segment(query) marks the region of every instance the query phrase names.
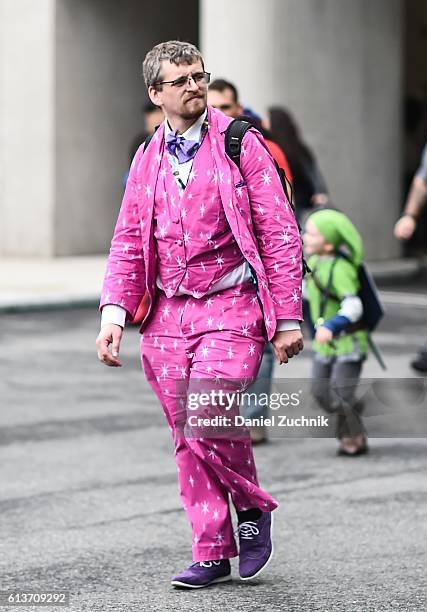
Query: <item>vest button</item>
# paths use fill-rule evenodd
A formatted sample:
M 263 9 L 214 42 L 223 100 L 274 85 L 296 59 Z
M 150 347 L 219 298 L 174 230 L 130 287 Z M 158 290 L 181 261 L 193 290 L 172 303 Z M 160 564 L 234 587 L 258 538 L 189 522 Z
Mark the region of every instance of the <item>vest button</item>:
M 179 239 L 175 241 L 178 246 L 181 246 L 182 245 L 182 241 L 183 240 Z

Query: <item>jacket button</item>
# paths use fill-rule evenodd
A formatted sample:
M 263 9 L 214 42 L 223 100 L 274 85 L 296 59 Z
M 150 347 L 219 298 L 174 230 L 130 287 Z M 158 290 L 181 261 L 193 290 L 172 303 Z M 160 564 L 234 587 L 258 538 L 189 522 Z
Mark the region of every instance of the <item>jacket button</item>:
M 171 220 L 173 221 L 172 222 L 176 224 L 180 223 L 179 222 L 179 218 L 175 218 Z
M 179 246 L 183 245 L 182 244 L 182 240 L 181 239 L 177 239 L 179 240 L 176 240 L 176 244 Z

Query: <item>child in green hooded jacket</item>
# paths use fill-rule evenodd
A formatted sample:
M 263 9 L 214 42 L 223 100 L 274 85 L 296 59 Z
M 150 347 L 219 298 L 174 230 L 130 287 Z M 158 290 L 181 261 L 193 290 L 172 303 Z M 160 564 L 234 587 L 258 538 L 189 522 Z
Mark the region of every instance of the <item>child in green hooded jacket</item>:
M 315 398 L 326 411 L 337 414 L 337 436 L 340 441 L 339 454 L 355 456 L 367 452 L 366 432 L 361 418 L 362 404 L 355 401 L 355 391 L 367 353 L 368 341 L 368 331 L 355 325 L 363 316 L 363 306 L 358 294 L 359 289 L 358 268 L 363 259 L 363 244 L 360 234 L 346 215 L 335 210 L 325 209 L 313 213 L 307 220 L 304 235 L 304 246 L 312 273 L 306 282 L 306 296 L 308 300 L 311 318 L 315 327 L 315 335 L 313 343 L 314 356 L 312 378 L 312 391 Z

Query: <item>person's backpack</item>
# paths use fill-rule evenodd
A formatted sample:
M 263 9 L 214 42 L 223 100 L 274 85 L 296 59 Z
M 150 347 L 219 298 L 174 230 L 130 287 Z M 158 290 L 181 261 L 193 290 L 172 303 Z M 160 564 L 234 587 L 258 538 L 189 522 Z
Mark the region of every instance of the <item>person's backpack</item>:
M 243 138 L 249 129 L 254 126 L 249 122 L 243 119 L 234 119 L 228 126 L 225 135 L 225 151 L 228 156 L 237 166 L 240 171 L 240 158 Z M 286 176 L 284 169 L 279 166 L 275 160 L 273 160 L 277 171 L 279 175 L 284 192 L 295 214 L 295 209 L 292 200 L 292 187 Z
M 234 119 L 228 126 L 225 135 L 225 151 L 228 156 L 237 166 L 240 171 L 240 158 L 243 139 L 246 133 L 253 125 L 249 122 L 243 119 Z M 294 214 L 300 234 L 302 231 L 296 216 L 294 203 L 293 202 L 292 186 L 286 175 L 284 169 L 279 166 L 275 160 L 273 160 L 282 185 L 283 190 Z M 302 256 L 302 277 L 311 271 L 303 255 Z
M 369 271 L 366 265 L 362 262 L 358 268 L 359 289 L 358 294 L 363 306 L 363 314 L 360 320 L 348 326 L 344 333 L 349 334 L 365 328 L 369 332 L 373 332 L 384 315 L 384 309 L 378 291 L 376 284 Z M 322 297 L 320 309 L 320 317 L 323 317 L 327 299 L 340 303 L 341 299 L 331 291 L 332 280 L 334 265 L 338 258 L 336 258 L 332 264 L 327 285 L 322 287 L 316 275 L 315 268 L 312 273 L 312 278 L 314 283 L 321 293 Z M 347 255 L 339 250 L 338 256 L 348 259 Z

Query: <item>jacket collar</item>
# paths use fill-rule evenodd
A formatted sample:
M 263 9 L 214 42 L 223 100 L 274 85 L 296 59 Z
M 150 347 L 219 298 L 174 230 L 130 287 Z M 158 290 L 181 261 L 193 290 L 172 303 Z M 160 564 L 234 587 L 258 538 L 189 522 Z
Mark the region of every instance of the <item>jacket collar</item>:
M 211 125 L 215 126 L 217 130 L 221 133 L 225 133 L 228 126 L 233 120 L 232 118 L 226 115 L 217 109 L 211 106 L 208 106 L 208 120 Z

